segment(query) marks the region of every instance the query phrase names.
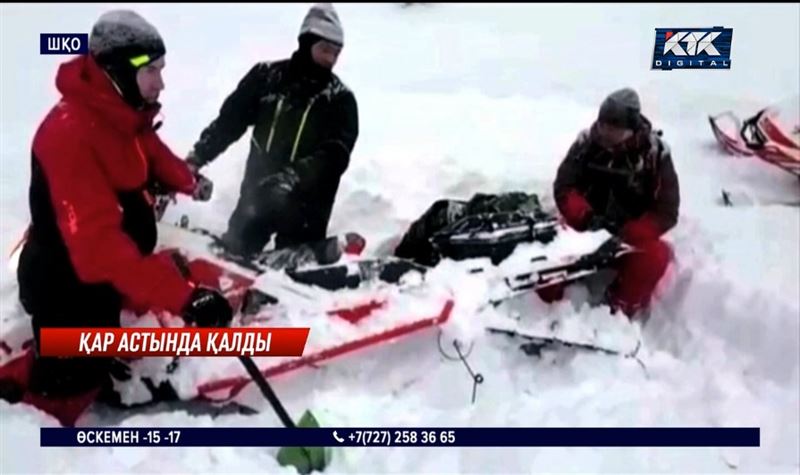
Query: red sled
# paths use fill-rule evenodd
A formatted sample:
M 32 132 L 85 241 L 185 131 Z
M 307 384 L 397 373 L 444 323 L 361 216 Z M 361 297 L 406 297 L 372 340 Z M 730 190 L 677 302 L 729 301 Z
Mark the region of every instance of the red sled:
M 344 301 L 325 307 L 327 302 L 320 302 L 319 311 L 306 323 L 297 319 L 291 320 L 293 326 L 308 326 L 312 329 L 303 356 L 291 358 L 253 358 L 263 376 L 270 378 L 328 361 L 338 357 L 391 343 L 427 329 L 438 327 L 448 320 L 455 305 L 450 292 L 443 289 L 425 293 L 429 295 L 419 301 L 427 303 L 417 307 L 413 305 L 399 305 L 404 308 L 415 307 L 412 315 L 391 309 L 414 293 L 402 294 L 401 288 L 395 285 L 376 286 L 364 282 L 368 289 L 360 288 L 338 290 L 335 295 L 345 295 Z M 282 326 L 286 320 L 276 316 L 288 310 L 280 298 L 267 297 L 269 301 L 257 310 L 253 311 L 254 292 L 259 276 L 212 261 L 204 256 L 188 260 L 188 269 L 194 283 L 216 288 L 224 293 L 234 308 L 240 310 L 233 326 Z M 237 361 L 226 358 L 207 358 L 201 363 L 205 369 L 194 374 L 207 374 L 196 381 L 197 397 L 213 401 L 224 401 L 236 397 L 252 380 Z M 276 280 L 289 287 L 295 285 L 316 295 L 335 294 L 327 289 L 305 284 L 295 284 L 284 273 Z M 349 266 L 359 268 L 359 261 L 322 267 L 313 271 L 320 273 L 328 269 L 335 270 Z M 339 336 L 315 339 L 315 335 L 324 329 Z M 199 363 L 194 358 L 180 365 Z M 290 294 L 299 289 L 288 289 Z M 324 320 L 323 325 L 314 325 Z
M 798 97 L 791 101 L 787 101 L 779 105 L 767 107 L 742 123 L 736 115 L 729 111 L 708 118 L 716 140 L 725 151 L 731 154 L 741 156 L 755 156 L 800 178 L 800 107 L 798 107 Z

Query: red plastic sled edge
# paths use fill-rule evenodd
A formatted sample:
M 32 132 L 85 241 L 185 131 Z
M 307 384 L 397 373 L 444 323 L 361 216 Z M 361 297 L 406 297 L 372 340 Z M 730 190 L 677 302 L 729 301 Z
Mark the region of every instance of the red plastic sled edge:
M 716 116 L 709 116 L 709 121 L 714 135 L 719 145 L 725 149 L 729 154 L 750 156 L 754 155 L 753 151 L 747 148 L 745 144 L 736 137 L 733 137 L 727 134 L 720 129 L 716 122 L 721 117 L 727 115 L 733 115 L 729 112 L 727 112 Z
M 295 370 L 299 368 L 324 361 L 383 342 L 402 337 L 423 329 L 440 325 L 447 321 L 451 314 L 455 303 L 452 299 L 448 299 L 439 315 L 396 327 L 386 331 L 336 346 L 270 367 L 261 373 L 266 379 Z M 198 389 L 199 397 L 216 401 L 233 398 L 253 380 L 245 376 L 238 376 L 207 383 L 200 385 Z M 208 395 L 223 390 L 228 390 L 227 396 L 223 398 L 213 398 Z
M 712 130 L 717 141 L 727 152 L 734 155 L 755 156 L 763 161 L 780 168 L 800 178 L 800 152 L 791 141 L 773 122 L 769 117 L 762 118 L 761 123 L 767 130 L 772 141 L 759 150 L 750 149 L 742 141 L 728 135 L 717 126 L 716 120 L 724 114 L 708 117 Z

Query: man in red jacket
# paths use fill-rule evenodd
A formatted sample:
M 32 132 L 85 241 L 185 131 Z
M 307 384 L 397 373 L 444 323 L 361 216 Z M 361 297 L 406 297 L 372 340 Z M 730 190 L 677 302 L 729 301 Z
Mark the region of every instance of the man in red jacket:
M 659 238 L 677 223 L 680 203 L 679 182 L 673 165 L 669 148 L 647 118 L 642 115 L 639 98 L 634 90 L 626 88 L 612 93 L 601 105 L 597 119 L 590 129 L 582 132 L 573 144 L 559 168 L 554 185 L 554 195 L 558 208 L 568 224 L 577 230 L 604 228 L 637 248 L 637 252 L 625 256 L 619 264 L 618 275 L 607 292 L 607 299 L 612 309 L 619 310 L 632 317 L 649 304 L 654 290 L 665 272 L 671 259 L 671 248 Z
M 191 285 L 168 256 L 152 254 L 156 243 L 156 222 L 148 185 L 155 181 L 164 188 L 194 196 L 200 179 L 159 139 L 152 121 L 161 107 L 157 101 L 164 84 L 161 75 L 166 47 L 156 29 L 133 11 L 114 11 L 103 14 L 93 28 L 90 39 L 90 54 L 66 62 L 57 70 L 56 85 L 63 97 L 43 120 L 33 140 L 29 197 L 31 224 L 18 269 L 19 293 L 22 305 L 31 316 L 35 339 L 35 357 L 29 373 L 18 381 L 25 389 L 17 398 L 51 412 L 65 425 L 72 425 L 108 381 L 113 360 L 98 358 L 38 358 L 39 329 L 43 327 L 119 327 L 123 300 L 138 308 L 169 311 L 198 326 L 227 326 L 233 313 L 226 299 L 216 291 Z

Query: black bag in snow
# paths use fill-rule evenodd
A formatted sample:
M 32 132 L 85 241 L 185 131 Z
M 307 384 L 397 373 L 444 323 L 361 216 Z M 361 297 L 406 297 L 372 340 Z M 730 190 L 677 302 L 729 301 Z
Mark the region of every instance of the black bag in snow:
M 550 242 L 556 234 L 557 217 L 543 211 L 537 195 L 519 192 L 500 194 L 476 194 L 469 201 L 447 200 L 436 201 L 425 213 L 412 224 L 395 250 L 395 256 L 412 260 L 423 265 L 434 266 L 443 258 L 458 260 L 480 257 L 489 257 L 495 265 L 508 257 L 520 242 Z

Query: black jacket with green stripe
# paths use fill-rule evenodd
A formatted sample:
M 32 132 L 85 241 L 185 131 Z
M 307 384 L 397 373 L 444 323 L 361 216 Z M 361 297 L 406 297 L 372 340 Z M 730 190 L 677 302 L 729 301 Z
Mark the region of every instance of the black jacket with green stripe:
M 323 223 L 311 223 L 312 227 L 323 228 L 312 234 L 324 234 L 341 177 L 348 166 L 351 153 L 357 139 L 359 126 L 357 104 L 353 94 L 332 72 L 321 79 L 303 71 L 297 53 L 290 59 L 271 63 L 265 62 L 255 65 L 239 83 L 235 91 L 226 98 L 216 119 L 202 132 L 191 153 L 191 160 L 197 164 L 205 164 L 213 160 L 241 137 L 251 125 L 253 129 L 245 174 L 241 187 L 240 206 L 244 202 L 258 202 L 258 189 L 265 179 L 289 166 L 296 169 L 301 179 L 299 191 L 308 211 L 314 216 L 309 218 Z

